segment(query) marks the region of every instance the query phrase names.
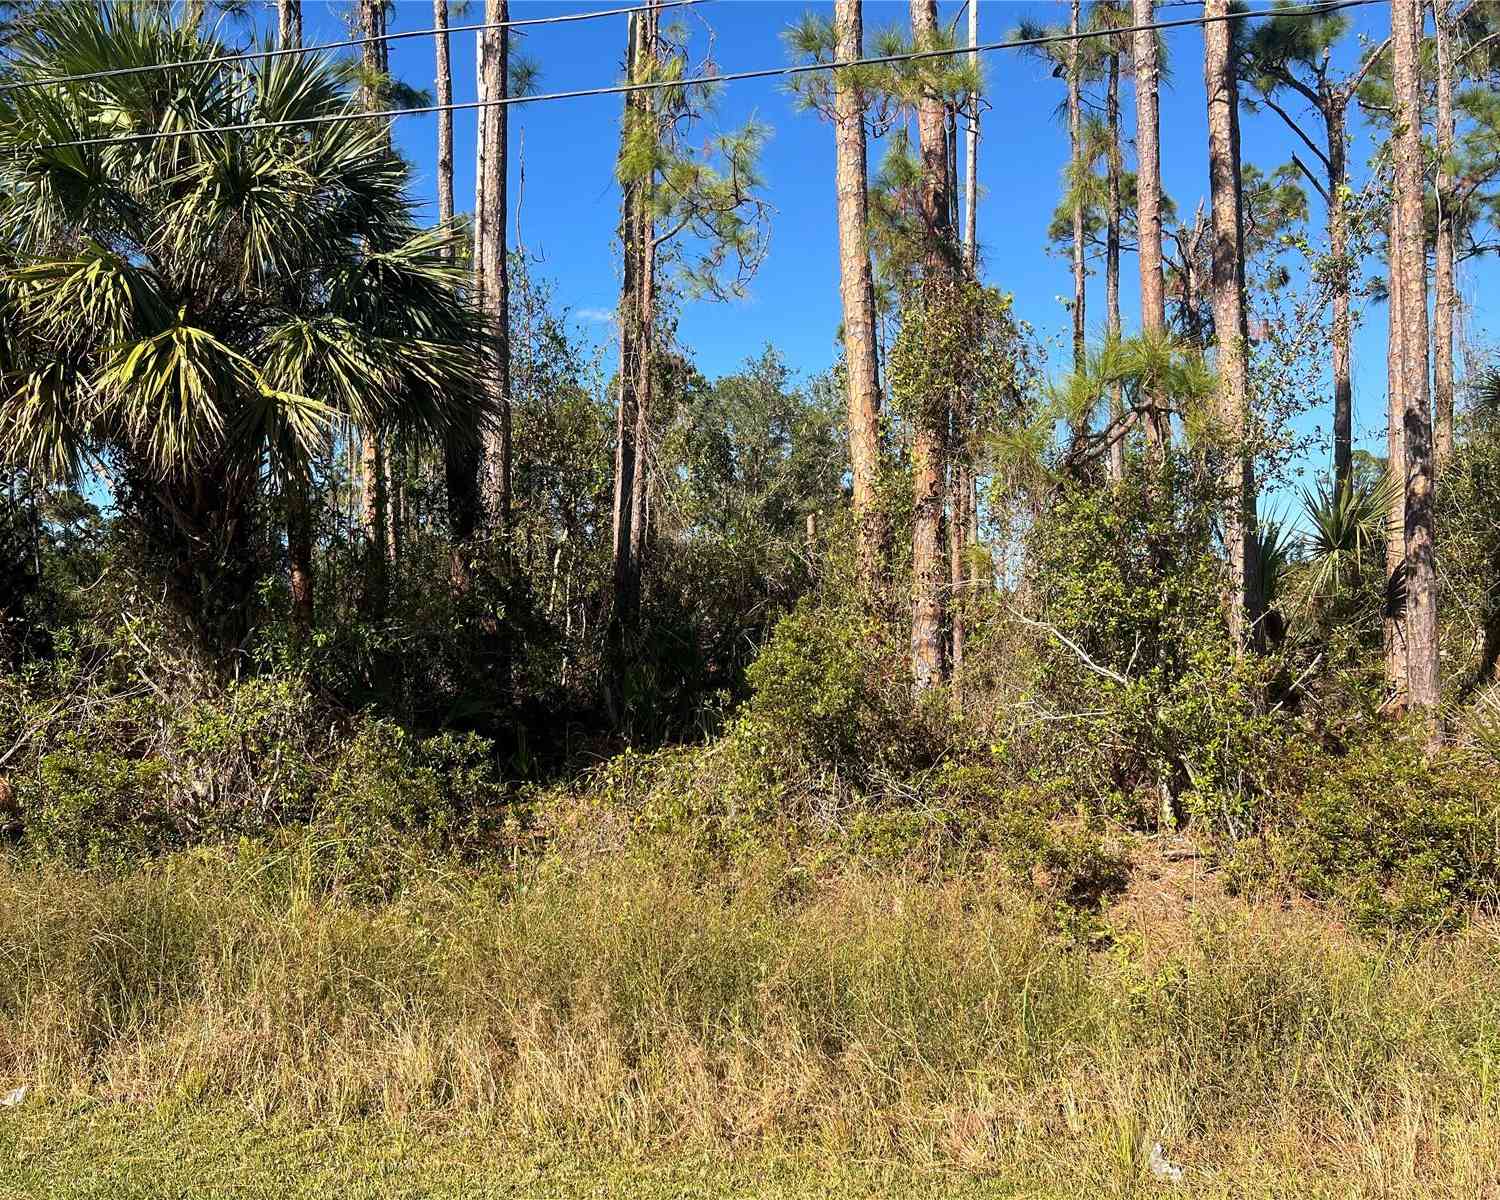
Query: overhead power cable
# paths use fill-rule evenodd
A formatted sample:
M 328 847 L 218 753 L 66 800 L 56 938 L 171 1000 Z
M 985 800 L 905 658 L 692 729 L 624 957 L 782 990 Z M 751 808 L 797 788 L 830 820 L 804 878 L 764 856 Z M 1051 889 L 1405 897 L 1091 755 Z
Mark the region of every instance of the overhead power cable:
M 313 126 L 448 112 L 476 111 L 489 108 L 792 76 L 856 67 L 916 62 L 981 52 L 1029 48 L 1063 42 L 1117 37 L 1130 33 L 1173 29 L 1271 16 L 1310 16 L 1390 2 L 1386 0 L 1331 0 L 1294 8 L 1233 12 L 1120 27 L 1064 33 L 842 61 L 805 63 L 681 79 L 607 85 L 532 95 L 368 111 L 353 110 L 317 116 L 79 139 L 10 148 L 12 153 L 147 142 L 213 133 L 251 132 L 256 130 Z
M 639 4 L 608 9 L 484 23 L 392 32 L 306 46 L 272 47 L 223 55 L 155 64 L 137 65 L 0 84 L 0 95 L 19 89 L 91 81 L 161 71 L 221 65 L 357 47 L 369 44 L 442 34 L 453 34 L 577 22 L 626 14 L 640 10 Z M 653 6 L 658 10 L 699 5 L 711 0 L 665 0 Z

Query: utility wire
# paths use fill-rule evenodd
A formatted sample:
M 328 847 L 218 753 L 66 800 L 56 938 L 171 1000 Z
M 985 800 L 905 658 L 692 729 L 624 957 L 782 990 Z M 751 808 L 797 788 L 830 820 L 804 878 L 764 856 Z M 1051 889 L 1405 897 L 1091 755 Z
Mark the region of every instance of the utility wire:
M 509 28 L 569 23 L 625 14 L 640 11 L 639 4 L 609 9 L 485 23 L 393 32 L 313 45 L 261 49 L 218 56 L 145 65 L 137 65 L 27 80 L 0 85 L 0 95 L 20 89 L 97 80 L 160 71 L 227 64 L 362 46 L 372 43 L 436 35 L 486 31 Z M 699 5 L 711 0 L 665 0 L 652 6 L 658 10 Z
M 601 86 L 533 95 L 369 111 L 353 111 L 273 121 L 251 121 L 236 124 L 80 139 L 27 146 L 6 147 L 13 153 L 146 142 L 212 133 L 230 133 L 386 119 L 443 112 L 475 111 L 488 108 L 781 77 L 848 68 L 922 61 L 981 52 L 1037 47 L 1062 42 L 1118 37 L 1129 33 L 1170 29 L 1270 16 L 1309 16 L 1383 3 L 1390 0 L 1332 0 L 1295 8 L 1231 12 L 1211 17 L 1202 16 L 1130 26 L 1082 31 L 1076 35 L 1065 33 L 843 61 L 804 63 L 681 79 Z

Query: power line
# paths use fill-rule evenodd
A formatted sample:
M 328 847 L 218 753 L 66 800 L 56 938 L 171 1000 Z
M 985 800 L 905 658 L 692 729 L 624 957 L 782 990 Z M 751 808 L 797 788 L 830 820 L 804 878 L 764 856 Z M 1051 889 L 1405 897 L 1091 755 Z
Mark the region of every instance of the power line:
M 974 53 L 1027 48 L 1063 42 L 1117 37 L 1130 33 L 1172 29 L 1271 16 L 1310 16 L 1390 2 L 1386 0 L 1332 0 L 1295 8 L 1233 12 L 1113 28 L 1066 33 L 844 61 L 795 64 L 684 79 L 608 85 L 541 94 L 370 111 L 353 111 L 273 121 L 253 121 L 226 125 L 89 138 L 8 148 L 12 153 L 147 142 L 213 133 L 230 133 L 332 124 L 363 120 L 386 120 L 406 116 L 481 110 L 487 108 L 802 75 L 820 71 L 921 61 Z
M 476 24 L 385 33 L 313 45 L 271 48 L 225 55 L 145 65 L 138 65 L 19 81 L 0 85 L 0 94 L 22 89 L 98 80 L 159 71 L 228 64 L 363 46 L 372 43 L 435 35 L 487 31 L 499 29 L 578 22 L 640 11 L 639 4 L 609 9 Z M 658 10 L 699 5 L 711 0 L 665 0 L 652 6 Z

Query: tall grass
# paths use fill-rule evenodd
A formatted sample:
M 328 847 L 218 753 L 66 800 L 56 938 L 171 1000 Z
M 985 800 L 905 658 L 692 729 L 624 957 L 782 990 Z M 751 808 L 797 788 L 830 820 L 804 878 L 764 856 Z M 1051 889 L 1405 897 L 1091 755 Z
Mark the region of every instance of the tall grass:
M 519 1144 L 582 1145 L 614 1151 L 797 1149 L 989 1168 L 1110 1185 L 1138 1177 L 1154 1141 L 1198 1176 L 1252 1183 L 1261 1174 L 1344 1181 L 1337 1194 L 1474 1196 L 1499 1187 L 1500 940 L 1485 926 L 1445 940 L 1356 941 L 1321 916 L 1222 905 L 1185 923 L 1083 940 L 1060 929 L 1047 911 L 970 879 L 936 884 L 871 873 L 815 881 L 769 862 L 725 880 L 664 856 L 626 855 L 568 869 L 552 863 L 501 882 L 438 874 L 389 905 L 356 909 L 319 898 L 287 877 L 200 853 L 119 878 L 14 862 L 0 863 L 0 1087 L 25 1080 L 43 1096 L 86 1094 L 144 1102 L 203 1101 L 333 1120 L 362 1116 L 489 1122 Z

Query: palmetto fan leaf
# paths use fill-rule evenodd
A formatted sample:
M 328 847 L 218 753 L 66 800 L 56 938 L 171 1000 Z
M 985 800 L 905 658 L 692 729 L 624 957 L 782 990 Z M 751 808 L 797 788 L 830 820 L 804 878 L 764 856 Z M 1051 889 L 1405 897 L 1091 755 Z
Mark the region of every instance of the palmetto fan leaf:
M 29 331 L 52 349 L 83 348 L 88 344 L 113 344 L 123 342 L 140 332 L 155 332 L 168 324 L 172 316 L 149 272 L 133 266 L 96 242 L 89 242 L 79 258 L 42 261 L 15 269 L 7 281 L 16 318 L 25 323 Z
M 108 410 L 134 444 L 142 448 L 152 468 L 165 476 L 201 467 L 226 449 L 227 422 L 245 395 L 260 392 L 261 380 L 253 365 L 207 331 L 179 322 L 161 333 L 120 347 L 110 354 L 94 381 L 96 390 L 111 403 Z
M 1260 594 L 1267 608 L 1277 606 L 1284 592 L 1289 569 L 1299 556 L 1302 543 L 1296 531 L 1287 521 L 1277 516 L 1269 516 L 1260 520 L 1255 531 L 1256 547 L 1256 564 L 1259 575 Z
M 1305 553 L 1314 570 L 1308 586 L 1312 597 L 1334 595 L 1349 586 L 1371 562 L 1382 562 L 1390 510 L 1401 483 L 1388 473 L 1373 483 L 1357 484 L 1348 478 L 1340 485 L 1324 482 L 1314 490 L 1302 490 L 1303 511 L 1309 529 L 1303 538 Z
M 61 468 L 75 467 L 88 446 L 111 445 L 147 474 L 166 479 L 228 458 L 250 473 L 264 453 L 294 465 L 320 443 L 331 415 L 437 437 L 478 405 L 473 317 L 462 297 L 462 275 L 445 256 L 452 235 L 416 228 L 406 170 L 376 121 L 207 134 L 116 146 L 44 148 L 49 143 L 145 129 L 196 129 L 259 119 L 296 121 L 352 111 L 351 68 L 310 54 L 102 79 L 83 88 L 43 86 L 15 90 L 0 110 L 0 184 L 0 220 L 17 257 L 0 275 L 7 329 L 4 426 L 14 434 L 5 452 Z M 51 5 L 17 52 L 17 80 L 210 56 L 223 48 L 166 5 Z

